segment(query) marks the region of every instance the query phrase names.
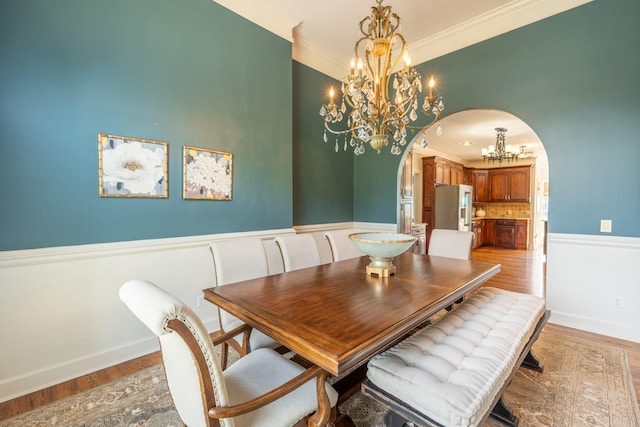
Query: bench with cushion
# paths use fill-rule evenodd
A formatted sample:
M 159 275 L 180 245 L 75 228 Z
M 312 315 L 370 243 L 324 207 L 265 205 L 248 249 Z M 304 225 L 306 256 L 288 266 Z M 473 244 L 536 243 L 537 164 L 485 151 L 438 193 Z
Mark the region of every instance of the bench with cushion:
M 386 419 L 387 425 L 401 425 L 409 421 L 417 425 L 456 426 L 478 426 L 492 415 L 511 425 L 517 425 L 517 419 L 501 396 L 521 364 L 539 370 L 543 369 L 530 349 L 550 315 L 542 298 L 493 288 L 483 288 L 433 324 L 419 331 L 382 353 L 373 357 L 368 364 L 367 379 L 362 386 L 363 393 L 390 408 Z

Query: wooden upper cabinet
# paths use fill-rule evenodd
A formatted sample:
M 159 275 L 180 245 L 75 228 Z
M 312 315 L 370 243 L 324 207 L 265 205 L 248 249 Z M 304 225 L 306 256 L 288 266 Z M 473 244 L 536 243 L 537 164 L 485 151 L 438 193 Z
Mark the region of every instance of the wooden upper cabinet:
M 436 158 L 435 163 L 435 181 L 436 185 L 450 185 L 451 181 L 451 175 L 450 177 L 451 168 L 450 164 L 446 161 L 441 160 Z
M 509 201 L 521 201 L 530 202 L 530 167 L 524 167 L 522 168 L 515 168 L 510 172 L 509 179 Z
M 432 164 L 434 169 L 434 179 L 435 185 L 440 186 L 456 185 L 465 183 L 464 169 L 462 164 L 438 157 L 428 157 L 423 159 L 423 166 L 426 161 Z
M 449 185 L 455 185 L 464 184 L 465 182 L 464 170 L 462 165 L 456 163 L 450 165 L 450 180 L 451 184 Z
M 489 174 L 490 178 L 490 201 L 508 201 L 509 197 L 508 191 L 508 172 L 502 168 L 500 169 L 491 170 Z
M 488 170 L 473 170 L 472 175 L 471 185 L 473 186 L 473 196 L 474 202 L 486 202 L 490 201 L 489 192 L 489 174 Z
M 489 177 L 490 201 L 495 202 L 502 202 L 506 201 L 513 202 L 530 202 L 530 166 L 525 167 L 513 167 L 489 169 Z

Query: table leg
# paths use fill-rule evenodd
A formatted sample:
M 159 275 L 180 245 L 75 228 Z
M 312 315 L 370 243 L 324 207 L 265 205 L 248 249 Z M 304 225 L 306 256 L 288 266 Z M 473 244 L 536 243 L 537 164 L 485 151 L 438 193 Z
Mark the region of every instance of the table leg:
M 308 427 L 323 427 L 329 425 L 333 425 L 332 414 L 335 418 L 335 411 L 332 411 L 331 405 L 327 394 L 325 386 L 329 373 L 324 371 L 316 378 L 316 387 L 318 403 L 318 411 L 310 417 L 308 421 Z

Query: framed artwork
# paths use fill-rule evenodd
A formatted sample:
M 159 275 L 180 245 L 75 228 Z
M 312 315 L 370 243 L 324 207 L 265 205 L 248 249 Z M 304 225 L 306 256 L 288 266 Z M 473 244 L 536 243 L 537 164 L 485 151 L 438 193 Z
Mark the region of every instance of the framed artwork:
M 164 142 L 99 133 L 98 138 L 99 166 L 99 197 L 168 198 L 168 144 Z
M 210 200 L 223 200 L 227 201 L 232 199 L 232 154 L 224 152 L 186 146 L 183 149 L 183 199 Z

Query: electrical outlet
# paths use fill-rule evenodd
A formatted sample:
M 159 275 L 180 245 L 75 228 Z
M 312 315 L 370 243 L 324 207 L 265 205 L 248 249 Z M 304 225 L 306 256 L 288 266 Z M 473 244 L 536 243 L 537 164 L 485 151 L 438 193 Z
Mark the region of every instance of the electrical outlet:
M 197 304 L 196 302 L 197 307 L 204 307 L 204 297 L 203 295 L 199 295 L 198 297 L 197 295 Z
M 600 232 L 607 233 L 611 233 L 612 231 L 612 220 L 606 220 L 602 219 L 600 225 Z
M 616 307 L 621 307 L 621 298 L 619 297 L 615 297 L 615 298 L 614 302 Z

